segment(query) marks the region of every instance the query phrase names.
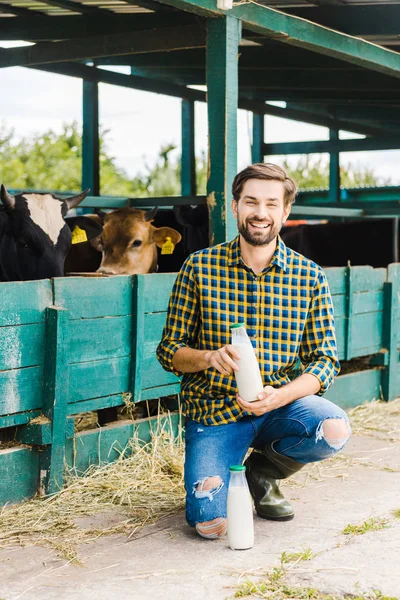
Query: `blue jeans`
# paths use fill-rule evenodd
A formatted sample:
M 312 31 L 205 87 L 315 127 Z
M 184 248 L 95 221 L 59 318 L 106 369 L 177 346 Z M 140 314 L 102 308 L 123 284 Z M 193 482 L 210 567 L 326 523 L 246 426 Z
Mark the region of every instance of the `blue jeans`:
M 274 441 L 274 450 L 303 464 L 323 460 L 335 454 L 344 446 L 348 439 L 327 442 L 324 438 L 322 424 L 325 419 L 344 419 L 350 427 L 346 413 L 336 405 L 322 397 L 311 395 L 295 401 L 288 405 L 260 416 L 246 416 L 235 422 L 223 425 L 207 426 L 192 420 L 186 423 L 186 444 L 185 463 L 186 515 L 187 522 L 191 526 L 221 517 L 226 517 L 227 499 L 230 465 L 242 464 L 249 447 L 260 450 Z M 211 490 L 196 489 L 208 478 L 216 476 L 221 478 L 221 485 Z

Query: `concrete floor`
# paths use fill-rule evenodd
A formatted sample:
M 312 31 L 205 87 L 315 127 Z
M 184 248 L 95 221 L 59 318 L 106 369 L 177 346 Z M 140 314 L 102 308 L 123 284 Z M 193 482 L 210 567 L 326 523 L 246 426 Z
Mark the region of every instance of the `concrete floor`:
M 317 479 L 310 477 L 306 484 L 285 486 L 285 493 L 293 502 L 296 512 L 295 520 L 284 523 L 274 523 L 255 518 L 255 545 L 250 551 L 230 551 L 226 539 L 207 541 L 199 538 L 185 525 L 183 513 L 165 519 L 154 525 L 142 529 L 129 541 L 122 535 L 101 538 L 97 542 L 81 546 L 80 553 L 84 560 L 84 567 L 73 566 L 58 558 L 55 552 L 41 547 L 13 548 L 0 550 L 0 600 L 60 600 L 71 597 L 86 600 L 165 600 L 221 600 L 234 597 L 238 580 L 245 571 L 255 569 L 259 575 L 279 565 L 282 552 L 298 552 L 306 546 L 318 555 L 310 561 L 298 563 L 285 578 L 292 585 L 314 587 L 326 593 L 357 594 L 378 590 L 385 596 L 400 598 L 400 520 L 390 512 L 400 508 L 400 445 L 382 439 L 354 436 L 340 458 L 313 467 L 311 471 Z M 342 532 L 346 524 L 358 524 L 371 517 L 388 518 L 388 527 L 356 536 L 345 536 Z M 304 481 L 304 470 L 297 476 Z

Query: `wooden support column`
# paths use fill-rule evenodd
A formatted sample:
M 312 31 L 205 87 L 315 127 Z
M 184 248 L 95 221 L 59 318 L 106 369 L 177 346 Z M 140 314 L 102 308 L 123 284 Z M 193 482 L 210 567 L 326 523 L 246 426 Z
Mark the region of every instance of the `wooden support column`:
M 208 113 L 209 148 L 209 175 L 207 187 L 207 201 L 210 213 L 210 243 L 214 244 L 226 241 L 234 237 L 237 233 L 237 227 L 230 208 L 231 198 L 231 187 L 233 179 L 237 171 L 237 119 L 238 97 L 238 48 L 241 32 L 241 22 L 233 17 L 228 16 L 217 19 L 209 19 L 207 25 L 207 46 L 206 69 Z
M 83 126 L 82 149 L 82 189 L 90 188 L 92 196 L 100 196 L 100 191 L 99 153 L 100 151 L 99 136 L 99 121 L 98 98 L 98 83 L 83 80 Z
M 67 343 L 68 311 L 59 307 L 48 307 L 47 311 L 45 359 L 43 377 L 43 416 L 49 420 L 51 427 L 51 440 L 45 440 L 40 459 L 40 480 L 39 489 L 42 494 L 52 494 L 60 490 L 63 484 L 63 477 L 65 453 L 65 443 L 67 432 L 67 418 L 69 373 L 67 361 Z
M 182 147 L 181 170 L 181 190 L 182 196 L 196 196 L 196 171 L 195 148 L 195 110 L 194 101 L 182 99 L 181 111 L 182 129 Z
M 340 156 L 338 151 L 330 151 L 329 176 L 329 199 L 331 203 L 340 203 Z M 334 129 L 330 129 L 330 140 L 335 141 L 339 140 L 339 131 Z
M 253 133 L 252 140 L 252 163 L 258 163 L 263 162 L 264 158 L 263 152 L 264 136 L 264 114 L 253 113 L 253 125 L 252 129 Z
M 388 281 L 384 283 L 384 300 L 383 323 L 383 343 L 388 352 L 388 363 L 382 373 L 382 391 L 383 399 L 389 401 L 395 399 L 400 394 L 400 369 L 398 345 L 398 326 L 400 315 L 399 305 L 400 283 L 400 265 L 395 263 L 388 266 Z

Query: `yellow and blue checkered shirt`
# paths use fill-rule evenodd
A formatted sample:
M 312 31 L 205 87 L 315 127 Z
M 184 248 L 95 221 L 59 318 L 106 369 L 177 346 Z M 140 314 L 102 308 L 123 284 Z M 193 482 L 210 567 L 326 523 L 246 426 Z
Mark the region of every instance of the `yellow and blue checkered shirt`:
M 178 348 L 186 346 L 201 350 L 215 350 L 230 343 L 230 328 L 234 323 L 243 322 L 256 350 L 264 385 L 279 387 L 291 381 L 299 357 L 305 368 L 303 372 L 313 374 L 321 384 L 320 395 L 325 392 L 340 369 L 337 354 L 332 301 L 325 273 L 318 265 L 287 247 L 280 237 L 270 265 L 257 275 L 242 261 L 238 236 L 232 241 L 199 251 L 189 256 L 178 275 L 170 298 L 167 320 L 157 352 L 157 356 L 164 369 L 182 375 L 173 368 L 172 359 Z M 189 418 L 207 425 L 224 424 L 238 420 L 245 414 L 236 403 L 237 386 L 234 375 L 228 376 L 220 374 L 214 367 L 204 371 L 183 374 L 181 393 L 184 414 Z

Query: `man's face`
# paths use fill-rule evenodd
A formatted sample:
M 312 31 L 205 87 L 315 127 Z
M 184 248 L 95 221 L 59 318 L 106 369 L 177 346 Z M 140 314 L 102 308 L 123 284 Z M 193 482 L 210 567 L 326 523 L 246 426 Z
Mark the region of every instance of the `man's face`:
M 284 185 L 282 181 L 251 179 L 244 184 L 241 195 L 238 201 L 232 200 L 232 207 L 233 213 L 237 221 L 239 232 L 246 242 L 253 246 L 263 246 L 268 244 L 276 238 L 289 215 L 290 211 L 290 206 L 285 208 L 284 201 Z

